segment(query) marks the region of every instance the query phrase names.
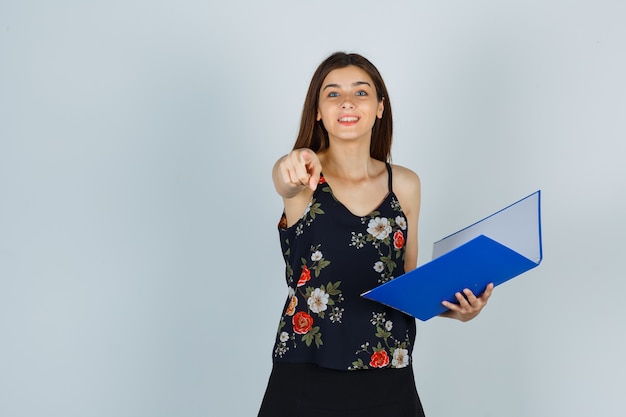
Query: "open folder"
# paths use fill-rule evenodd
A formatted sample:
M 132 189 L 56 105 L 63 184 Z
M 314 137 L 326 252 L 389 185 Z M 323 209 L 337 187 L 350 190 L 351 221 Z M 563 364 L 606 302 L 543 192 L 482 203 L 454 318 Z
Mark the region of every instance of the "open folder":
M 433 259 L 429 262 L 365 293 L 361 296 L 383 303 L 424 321 L 447 311 L 441 303 L 445 300 L 456 303 L 455 293 L 467 288 L 471 289 L 478 297 L 490 282 L 498 285 L 539 265 L 542 259 L 541 227 L 540 216 L 540 190 L 513 204 L 435 243 L 433 247 Z

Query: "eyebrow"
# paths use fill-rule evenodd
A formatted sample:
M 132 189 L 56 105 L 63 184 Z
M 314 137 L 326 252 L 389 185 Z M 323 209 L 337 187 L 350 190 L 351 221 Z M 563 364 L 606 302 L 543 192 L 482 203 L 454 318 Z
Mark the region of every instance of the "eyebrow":
M 361 85 L 366 85 L 370 87 L 371 87 L 371 84 L 369 82 L 363 81 L 359 81 L 352 83 L 353 88 L 354 87 Z M 328 88 L 341 88 L 341 85 L 339 84 L 328 84 L 322 89 L 324 90 Z

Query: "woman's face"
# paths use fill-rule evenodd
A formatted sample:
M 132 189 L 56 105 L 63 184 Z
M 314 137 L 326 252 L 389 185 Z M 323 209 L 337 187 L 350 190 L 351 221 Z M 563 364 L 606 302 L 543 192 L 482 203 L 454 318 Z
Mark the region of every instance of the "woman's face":
M 370 140 L 373 125 L 377 118 L 381 118 L 384 110 L 383 101 L 378 101 L 374 83 L 367 73 L 359 67 L 353 66 L 347 66 L 330 72 L 323 81 L 318 102 L 317 121 L 321 120 L 331 139 L 348 140 Z

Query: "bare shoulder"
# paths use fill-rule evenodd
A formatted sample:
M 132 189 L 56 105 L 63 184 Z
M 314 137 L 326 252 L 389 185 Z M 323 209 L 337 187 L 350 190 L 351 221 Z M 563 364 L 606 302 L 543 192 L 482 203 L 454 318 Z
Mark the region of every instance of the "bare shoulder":
M 398 199 L 401 206 L 407 215 L 415 214 L 419 213 L 421 202 L 421 182 L 419 176 L 411 170 L 402 166 L 396 165 L 392 165 L 393 179 L 393 189 Z
M 419 195 L 421 186 L 421 182 L 419 176 L 413 171 L 409 169 L 399 165 L 392 165 L 393 175 L 393 185 L 394 189 L 397 193 L 408 194 L 410 195 L 416 193 Z

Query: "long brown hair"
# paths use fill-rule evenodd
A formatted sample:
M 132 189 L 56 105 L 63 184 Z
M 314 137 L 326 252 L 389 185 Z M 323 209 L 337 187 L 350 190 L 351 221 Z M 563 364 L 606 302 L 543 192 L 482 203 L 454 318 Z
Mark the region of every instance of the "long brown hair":
M 303 108 L 299 132 L 293 149 L 310 148 L 316 153 L 325 150 L 330 146 L 328 134 L 322 123 L 316 120 L 320 92 L 323 81 L 331 71 L 353 65 L 365 71 L 373 81 L 379 102 L 384 100 L 384 109 L 382 119 L 376 119 L 373 127 L 370 148 L 370 157 L 385 162 L 391 161 L 392 119 L 391 105 L 385 84 L 378 70 L 369 60 L 358 54 L 353 53 L 335 52 L 321 63 L 314 73 L 309 86 Z

